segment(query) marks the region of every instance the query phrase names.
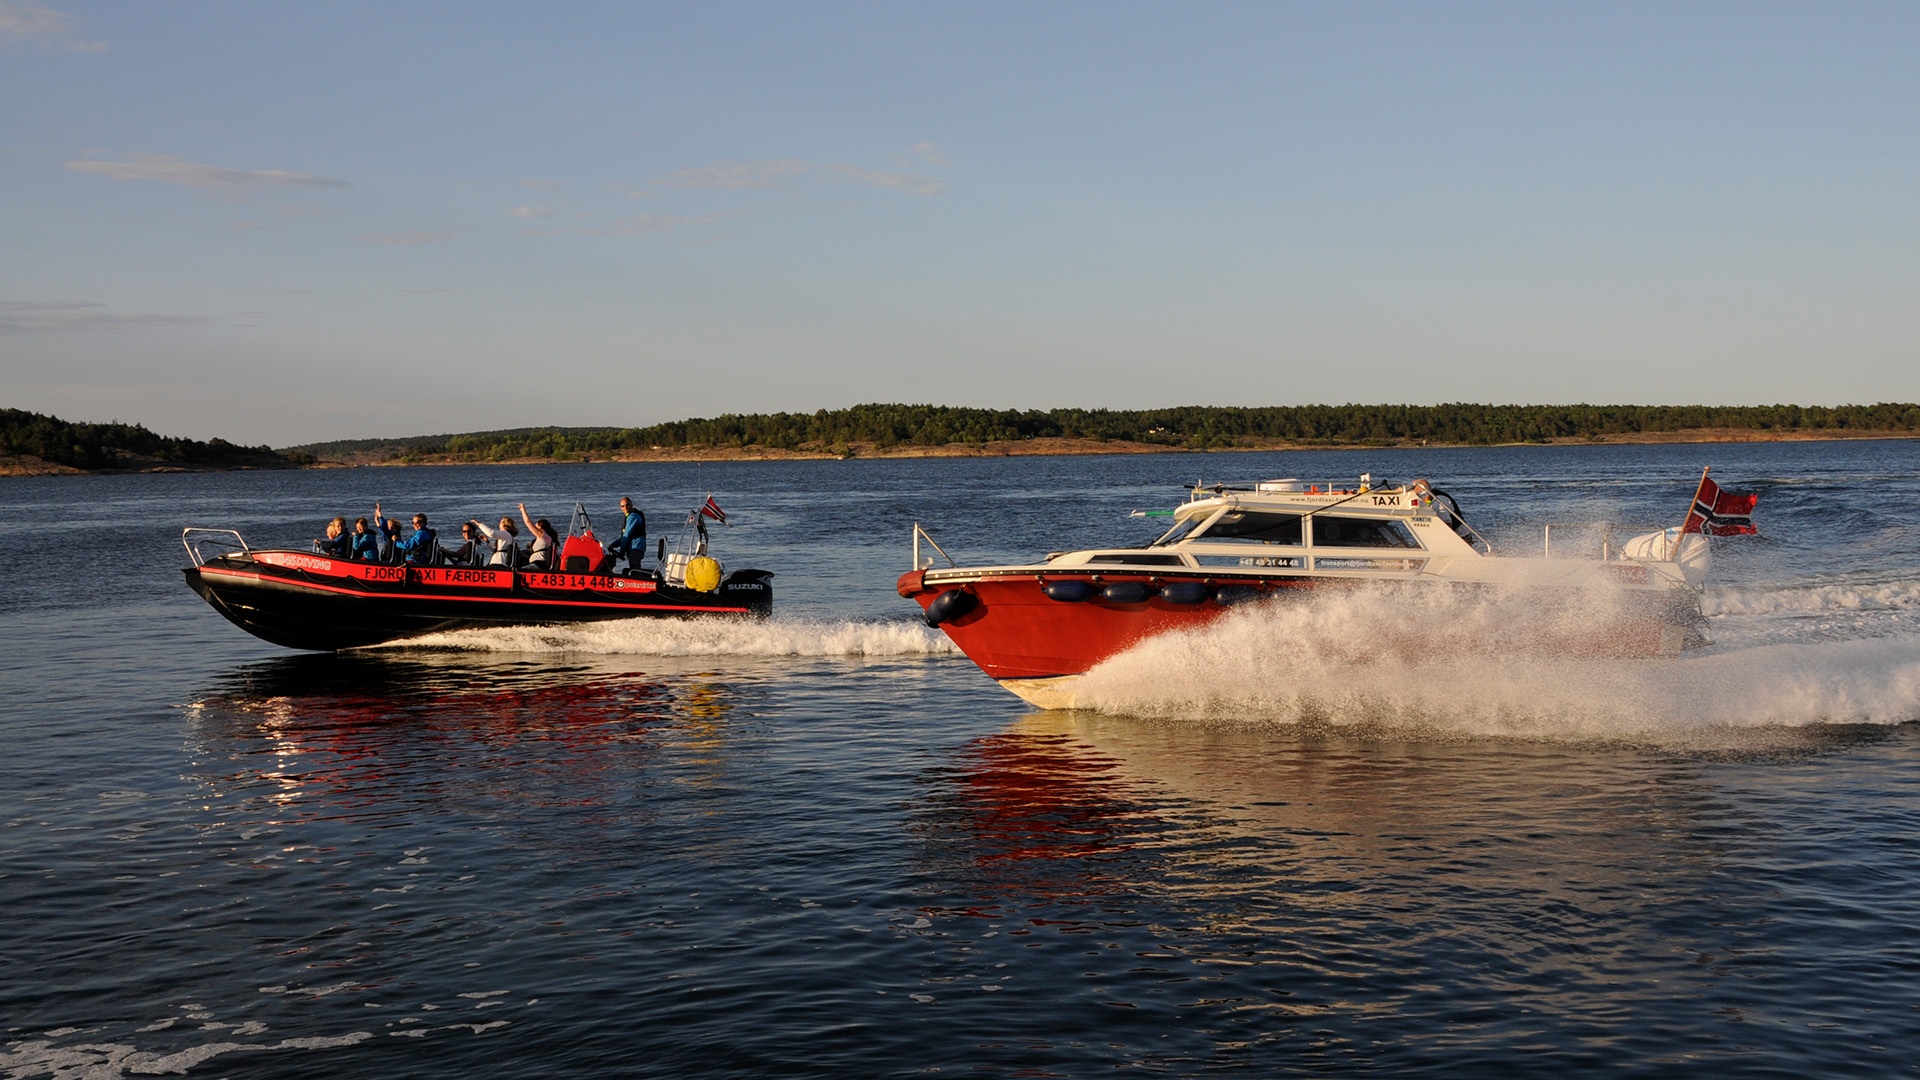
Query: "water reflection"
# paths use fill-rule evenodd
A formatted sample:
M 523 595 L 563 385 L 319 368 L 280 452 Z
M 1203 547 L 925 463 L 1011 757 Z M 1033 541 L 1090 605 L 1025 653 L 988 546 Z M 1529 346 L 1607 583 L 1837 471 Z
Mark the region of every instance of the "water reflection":
M 289 656 L 240 668 L 187 707 L 200 779 L 221 794 L 263 798 L 296 814 L 390 814 L 405 806 L 450 798 L 469 809 L 492 798 L 540 807 L 589 806 L 628 801 L 664 754 L 677 765 L 680 780 L 696 784 L 723 763 L 735 688 L 708 672 L 635 673 L 590 664 L 563 664 L 547 659 L 477 663 L 459 654 L 416 653 L 401 657 L 359 654 Z
M 1430 1022 L 1479 1011 L 1485 1038 L 1512 1039 L 1546 1019 L 1610 1029 L 1619 1009 L 1739 974 L 1751 951 L 1766 949 L 1772 894 L 1742 882 L 1726 863 L 1729 848 L 1752 842 L 1710 775 L 1716 761 L 1619 746 L 1532 743 L 1514 740 L 1401 741 L 1295 727 L 1216 726 L 1079 713 L 1042 713 L 965 745 L 950 767 L 926 778 L 930 793 L 913 824 L 926 839 L 923 869 L 947 900 L 929 915 L 982 915 L 1027 941 L 1056 940 L 1101 1003 L 1182 1008 L 1207 1001 L 1334 1025 L 1425 1012 Z M 962 951 L 929 965 L 928 983 L 952 984 Z M 947 920 L 927 932 L 963 935 L 962 923 Z M 1447 987 L 1473 989 L 1452 1002 Z
M 1122 776 L 1119 762 L 1094 751 L 1043 715 L 967 744 L 953 767 L 938 777 L 925 822 L 929 856 L 947 873 L 964 879 L 985 910 L 1088 904 L 1132 889 L 1148 877 L 1155 835 L 1165 828 L 1152 787 Z

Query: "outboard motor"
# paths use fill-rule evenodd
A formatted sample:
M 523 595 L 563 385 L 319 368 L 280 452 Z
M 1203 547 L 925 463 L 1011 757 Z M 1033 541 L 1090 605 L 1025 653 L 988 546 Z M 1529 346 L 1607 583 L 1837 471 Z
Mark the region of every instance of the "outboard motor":
M 731 602 L 742 604 L 747 607 L 750 618 L 768 618 L 772 613 L 773 594 L 770 582 L 775 575 L 771 572 L 755 569 L 740 569 L 726 574 L 719 586 L 719 593 Z

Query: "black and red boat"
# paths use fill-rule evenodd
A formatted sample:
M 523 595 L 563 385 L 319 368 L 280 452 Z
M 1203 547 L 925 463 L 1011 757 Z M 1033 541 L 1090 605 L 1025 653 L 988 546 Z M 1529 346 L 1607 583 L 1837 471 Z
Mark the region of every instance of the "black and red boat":
M 182 539 L 194 564 L 183 569 L 188 585 L 220 614 L 257 637 L 290 648 L 330 651 L 378 644 L 446 631 L 515 625 L 571 623 L 642 617 L 768 617 L 772 610 L 771 573 L 753 568 L 727 571 L 707 555 L 704 527 L 688 550 L 662 554 L 657 569 L 614 571 L 614 561 L 577 515 L 554 568 L 446 565 L 387 565 L 288 549 L 254 550 L 233 530 L 187 528 Z

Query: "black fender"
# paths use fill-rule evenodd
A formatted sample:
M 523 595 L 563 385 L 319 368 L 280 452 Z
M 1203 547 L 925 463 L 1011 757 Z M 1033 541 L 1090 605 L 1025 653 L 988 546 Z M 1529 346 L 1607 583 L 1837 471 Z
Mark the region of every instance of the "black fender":
M 925 622 L 930 627 L 936 628 L 946 622 L 963 617 L 974 610 L 979 604 L 978 594 L 957 588 L 943 591 L 930 602 L 924 613 Z

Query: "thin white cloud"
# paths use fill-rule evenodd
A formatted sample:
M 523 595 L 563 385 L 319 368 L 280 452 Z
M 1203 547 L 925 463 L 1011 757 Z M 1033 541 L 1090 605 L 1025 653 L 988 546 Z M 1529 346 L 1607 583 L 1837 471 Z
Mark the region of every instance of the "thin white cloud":
M 54 300 L 50 301 L 0 301 L 0 335 L 118 332 L 206 324 L 221 321 L 215 317 L 160 313 L 115 311 L 96 301 Z
M 945 190 L 945 182 L 933 177 L 879 171 L 848 164 L 809 162 L 797 158 L 718 162 L 704 167 L 679 169 L 657 180 L 661 186 L 688 189 L 763 189 L 795 186 L 806 176 L 821 176 L 876 186 L 895 188 L 925 195 L 937 195 Z
M 632 235 L 664 232 L 691 225 L 711 224 L 716 219 L 712 216 L 693 218 L 668 215 L 657 215 L 645 214 L 619 219 L 608 229 L 598 231 L 603 235 Z
M 796 179 L 813 171 L 815 166 L 810 163 L 794 159 L 720 162 L 701 168 L 681 168 L 657 181 L 664 186 L 682 188 L 759 189 L 791 185 Z
M 0 0 L 0 49 L 29 46 L 48 52 L 81 53 L 97 53 L 107 50 L 107 42 L 86 40 L 80 33 L 73 17 L 31 0 Z
M 877 186 L 901 189 L 924 195 L 939 195 L 945 190 L 945 182 L 934 178 L 909 174 L 885 172 L 865 169 L 850 165 L 829 165 L 820 167 L 822 171 L 831 173 L 856 182 Z
M 236 188 L 243 189 L 291 186 L 325 188 L 347 188 L 352 186 L 350 182 L 335 178 L 278 170 L 240 170 L 188 161 L 176 155 L 129 153 L 124 161 L 80 160 L 66 163 L 65 167 L 74 171 L 98 175 L 121 181 L 150 180 L 203 189 Z
M 528 219 L 537 218 L 545 218 L 554 216 L 555 211 L 547 208 L 534 206 L 516 206 L 509 212 L 515 217 Z
M 916 156 L 937 167 L 949 167 L 951 163 L 938 143 L 931 142 L 920 142 L 908 148 L 908 153 Z
M 440 232 L 416 231 L 412 232 L 369 234 L 362 237 L 364 242 L 389 245 L 407 245 L 445 242 L 452 239 L 452 233 Z
M 618 219 L 608 226 L 599 228 L 581 227 L 523 230 L 524 235 L 539 236 L 576 235 L 599 236 L 619 236 L 663 233 L 687 226 L 713 224 L 718 216 L 688 217 L 646 214 Z

